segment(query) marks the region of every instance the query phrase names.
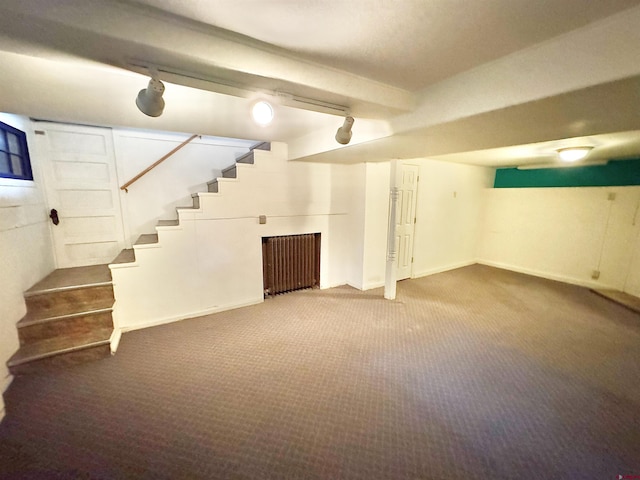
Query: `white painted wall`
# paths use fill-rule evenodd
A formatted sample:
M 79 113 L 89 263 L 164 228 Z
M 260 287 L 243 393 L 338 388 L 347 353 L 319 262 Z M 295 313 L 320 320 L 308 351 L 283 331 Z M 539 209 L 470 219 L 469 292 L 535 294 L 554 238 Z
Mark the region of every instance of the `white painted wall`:
M 191 193 L 207 191 L 206 183 L 221 175 L 221 170 L 233 164 L 237 158 L 247 152 L 256 141 L 209 137 L 203 137 L 194 140 L 128 188 L 128 193 L 121 191 L 126 236 L 129 244 L 134 243 L 138 236 L 145 233 L 153 233 L 158 219 L 177 219 L 175 208 L 179 206 L 188 206 L 192 204 Z M 122 185 L 190 137 L 189 134 L 116 128 L 113 132 L 115 154 L 119 180 Z
M 349 210 L 349 237 L 351 248 L 349 267 L 348 284 L 356 288 L 364 291 L 363 275 L 364 253 L 365 215 L 366 206 L 365 202 L 366 182 L 366 163 L 361 163 L 351 166 L 352 192 L 352 200 Z
M 624 291 L 635 296 L 640 297 L 640 231 L 638 231 L 634 247 L 632 253 L 632 259 L 630 263 L 627 277 L 625 283 Z M 640 209 L 639 207 L 634 220 L 636 227 L 640 222 Z M 640 207 L 640 198 L 638 206 Z
M 358 289 L 363 289 L 363 279 L 362 274 L 363 270 L 364 252 L 365 194 L 365 189 L 366 185 L 365 176 L 366 168 L 364 163 L 340 166 L 346 182 L 342 190 L 347 194 L 347 201 L 348 223 L 347 229 L 348 235 L 348 261 L 345 266 L 347 270 L 346 273 L 346 280 L 349 285 Z
M 200 210 L 179 210 L 180 225 L 176 227 L 158 227 L 159 244 L 135 247 L 136 261 L 135 266 L 112 266 L 116 303 L 115 308 L 119 326 L 125 330 L 134 329 L 255 303 L 263 301 L 261 237 L 321 232 L 321 289 L 346 283 L 346 264 L 349 256 L 347 198 L 334 195 L 332 181 L 339 187 L 334 165 L 287 162 L 286 144 L 273 143 L 271 152 L 256 151 L 256 164 L 250 165 L 238 164 L 238 178 L 222 181 L 219 193 L 200 193 Z M 258 215 L 267 215 L 267 224 L 259 225 Z
M 418 186 L 414 248 L 413 278 L 431 274 L 475 263 L 477 256 L 477 245 L 481 236 L 484 201 L 484 192 L 493 186 L 495 170 L 491 168 L 471 166 L 426 159 L 407 161 L 407 163 L 420 164 L 420 180 Z
M 52 246 L 38 160 L 38 153 L 34 147 L 33 129 L 28 118 L 0 113 L 0 121 L 26 132 L 33 172 L 34 181 L 0 179 L 0 286 L 0 363 L 0 393 L 4 390 L 11 378 L 6 367 L 6 362 L 17 350 L 19 346 L 16 324 L 27 312 L 22 293 L 54 269 Z M 5 408 L 0 394 L 0 417 Z
M 348 166 L 350 182 L 345 187 L 351 194 L 349 208 L 349 238 L 350 250 L 348 265 L 349 269 L 347 276 L 348 284 L 360 290 L 366 290 L 379 287 L 384 285 L 386 257 L 386 250 L 390 179 L 390 162 L 372 163 L 364 162 Z
M 570 188 L 535 188 L 491 189 L 486 191 L 486 217 L 479 256 L 482 263 L 581 285 L 622 290 L 629 275 L 631 282 L 628 287 L 635 291 L 636 283 L 637 259 L 634 272 L 630 275 L 634 246 L 640 227 L 637 217 L 637 206 L 640 199 L 640 187 L 576 187 Z M 591 278 L 593 269 L 601 272 L 598 281 Z M 615 200 L 609 200 L 609 194 L 615 194 Z
M 477 243 L 480 237 L 484 195 L 484 190 L 493 186 L 494 169 L 422 159 L 399 162 L 398 168 L 404 163 L 420 165 L 420 177 L 416 209 L 417 220 L 414 241 L 412 278 L 418 277 L 475 263 L 477 255 Z M 354 253 L 351 265 L 350 285 L 365 290 L 383 286 L 385 277 L 391 162 L 354 164 L 357 175 L 353 175 L 354 183 L 350 188 L 355 189 L 350 214 L 353 220 L 350 225 Z

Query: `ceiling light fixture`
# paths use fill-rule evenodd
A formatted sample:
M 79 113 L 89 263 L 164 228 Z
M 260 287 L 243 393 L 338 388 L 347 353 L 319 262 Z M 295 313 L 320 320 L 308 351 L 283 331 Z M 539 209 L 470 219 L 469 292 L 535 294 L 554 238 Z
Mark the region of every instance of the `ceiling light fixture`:
M 349 143 L 352 137 L 352 132 L 351 130 L 354 122 L 354 118 L 350 116 L 347 116 L 344 121 L 343 126 L 338 129 L 335 136 L 336 141 L 341 144 L 345 145 Z
M 165 106 L 165 103 L 162 97 L 165 89 L 164 85 L 161 81 L 154 78 L 151 78 L 146 89 L 141 89 L 136 99 L 136 105 L 141 112 L 151 117 L 157 117 L 161 115 Z
M 593 148 L 592 146 L 582 146 L 578 147 L 573 147 L 565 148 L 557 150 L 558 155 L 561 161 L 569 163 L 576 162 L 581 160 L 585 158 Z
M 151 72 L 154 78 L 161 78 L 165 81 L 192 88 L 243 98 L 252 99 L 257 95 L 270 97 L 279 105 L 334 115 L 349 115 L 350 111 L 347 106 L 335 104 L 317 99 L 305 97 L 286 92 L 279 89 L 274 90 L 270 88 L 240 83 L 229 79 L 224 79 L 187 71 L 167 66 L 151 65 L 147 62 L 142 60 L 133 60 L 126 64 L 128 69 L 146 76 Z
M 274 110 L 271 104 L 263 100 L 254 103 L 251 111 L 253 120 L 260 126 L 268 126 L 272 121 L 274 117 Z

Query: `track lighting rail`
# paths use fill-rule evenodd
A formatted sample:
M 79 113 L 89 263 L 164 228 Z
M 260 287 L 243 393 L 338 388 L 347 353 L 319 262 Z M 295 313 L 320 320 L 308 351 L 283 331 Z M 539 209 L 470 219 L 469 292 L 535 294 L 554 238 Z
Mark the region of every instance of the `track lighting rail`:
M 171 67 L 150 64 L 141 60 L 131 60 L 125 67 L 130 70 L 145 75 L 149 75 L 160 80 L 185 86 L 243 98 L 251 98 L 259 94 L 271 97 L 282 105 L 322 113 L 343 116 L 351 114 L 348 106 L 335 104 L 318 99 L 310 98 L 297 95 L 278 89 L 264 88 L 234 81 L 185 71 Z

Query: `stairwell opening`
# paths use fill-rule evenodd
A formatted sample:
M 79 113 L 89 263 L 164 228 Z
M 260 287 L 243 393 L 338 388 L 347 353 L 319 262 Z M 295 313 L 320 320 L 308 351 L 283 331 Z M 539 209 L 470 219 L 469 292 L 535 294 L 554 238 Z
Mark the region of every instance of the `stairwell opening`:
M 266 237 L 262 238 L 264 294 L 265 297 L 302 289 L 320 287 L 320 233 L 310 233 L 312 234 L 293 235 Z

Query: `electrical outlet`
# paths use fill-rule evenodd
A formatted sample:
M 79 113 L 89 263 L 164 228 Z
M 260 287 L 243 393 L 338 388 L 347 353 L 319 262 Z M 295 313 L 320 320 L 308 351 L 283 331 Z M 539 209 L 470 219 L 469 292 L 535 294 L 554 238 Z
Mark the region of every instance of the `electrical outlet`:
M 592 279 L 597 280 L 599 279 L 600 275 L 600 271 L 598 270 L 593 270 L 591 276 Z

